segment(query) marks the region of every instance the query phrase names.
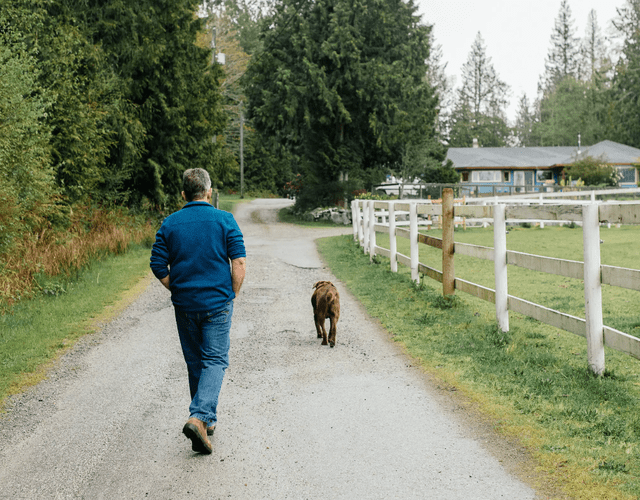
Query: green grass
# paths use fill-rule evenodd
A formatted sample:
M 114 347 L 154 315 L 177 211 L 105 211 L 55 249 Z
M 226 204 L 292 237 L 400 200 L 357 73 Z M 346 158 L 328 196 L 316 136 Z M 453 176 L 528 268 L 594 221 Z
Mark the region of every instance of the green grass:
M 93 263 L 70 279 L 52 278 L 41 278 L 41 285 L 45 292 L 33 299 L 17 303 L 9 313 L 0 316 L 0 403 L 9 395 L 18 392 L 27 386 L 38 382 L 44 377 L 47 367 L 60 353 L 72 345 L 80 337 L 95 328 L 97 322 L 105 320 L 119 311 L 142 290 L 137 286 L 149 272 L 149 248 L 134 246 L 125 254 L 107 258 Z
M 253 198 L 245 196 L 244 198 L 241 198 L 239 194 L 234 195 L 224 194 L 220 194 L 219 203 L 219 209 L 229 212 L 233 213 L 237 204 L 240 203 L 251 201 Z
M 584 319 L 584 306 L 583 281 L 579 280 L 537 272 L 509 265 L 508 272 L 508 294 Z M 578 261 L 582 261 L 583 236 L 581 228 L 554 227 L 525 229 L 511 226 L 507 235 L 507 249 L 533 254 Z M 640 302 L 640 292 L 604 285 L 602 289 L 604 321 L 606 325 L 640 337 L 640 314 L 637 307 Z M 640 265 L 638 250 L 640 246 L 640 227 L 624 226 L 620 228 L 601 228 L 601 259 L 603 264 L 637 269 Z M 455 259 L 455 276 L 494 289 L 493 262 L 459 255 Z M 493 247 L 493 229 L 455 230 L 454 241 Z M 442 270 L 442 255 L 440 250 L 420 244 L 420 263 Z M 409 242 L 406 238 L 398 238 L 398 251 L 406 255 L 410 255 Z M 388 234 L 377 234 L 377 245 L 389 248 Z M 441 237 L 441 231 L 433 230 L 424 233 L 432 236 Z
M 640 494 L 640 362 L 626 355 L 606 349 L 607 370 L 604 377 L 593 377 L 587 369 L 585 339 L 516 314 L 510 314 L 510 333 L 497 330 L 494 305 L 457 291 L 454 301 L 442 298 L 442 285 L 427 278 L 418 286 L 411 284 L 409 270 L 400 265 L 398 274 L 390 272 L 387 259 L 378 257 L 373 265 L 349 236 L 319 239 L 319 249 L 332 271 L 399 342 L 429 371 L 479 403 L 504 433 L 515 436 L 532 452 L 542 471 L 573 498 L 637 498 Z M 508 249 L 580 260 L 582 232 L 578 229 L 549 228 L 509 231 Z M 579 280 L 569 286 L 562 279 L 545 284 L 546 294 L 537 291 L 548 277 L 536 277 L 533 283 L 517 277 L 509 266 L 510 293 L 559 307 L 577 310 L 581 306 L 573 294 L 581 294 Z M 634 240 L 636 249 L 640 231 L 623 229 L 603 230 L 603 263 L 632 267 Z M 459 255 L 456 259 L 456 275 L 492 287 L 492 262 L 487 270 L 478 259 L 466 263 Z M 638 294 L 623 290 L 627 302 L 615 306 L 624 317 L 618 321 L 611 310 L 605 311 L 605 320 L 613 326 L 638 322 Z M 492 246 L 492 230 L 472 230 L 455 232 L 455 240 Z M 426 254 L 432 249 L 421 250 L 420 261 L 441 268 L 441 257 Z M 378 243 L 386 246 L 379 234 Z

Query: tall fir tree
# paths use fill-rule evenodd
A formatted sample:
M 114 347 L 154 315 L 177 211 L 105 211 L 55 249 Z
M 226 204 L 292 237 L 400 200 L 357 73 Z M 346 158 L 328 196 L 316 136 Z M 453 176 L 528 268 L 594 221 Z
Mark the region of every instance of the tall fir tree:
M 640 0 L 627 0 L 624 6 L 618 9 L 618 16 L 614 21 L 614 25 L 622 39 L 622 54 L 617 63 L 613 79 L 611 97 L 610 126 L 614 140 L 635 147 L 640 147 L 640 122 L 638 118 L 640 114 L 640 66 Z
M 545 63 L 545 71 L 541 79 L 539 86 L 541 91 L 545 93 L 551 92 L 558 83 L 569 76 L 577 80 L 580 76 L 580 41 L 576 34 L 576 30 L 568 0 L 562 0 L 558 16 L 555 20 L 554 28 L 551 37 L 551 45 Z
M 582 43 L 582 57 L 583 61 L 581 65 L 583 69 L 583 78 L 588 81 L 595 81 L 609 69 L 610 64 L 605 40 L 598 22 L 596 11 L 592 9 L 589 13 L 587 21 L 587 25 Z
M 607 138 L 606 128 L 608 91 L 606 49 L 597 21 L 596 13 L 592 10 L 588 17 L 585 37 L 580 41 L 575 35 L 575 28 L 568 3 L 563 0 L 555 25 L 545 71 L 540 83 L 541 96 L 538 102 L 538 120 L 534 123 L 532 135 L 534 142 L 542 146 L 565 146 L 590 145 Z
M 213 139 L 224 127 L 224 116 L 220 109 L 219 78 L 223 75 L 219 66 L 210 64 L 211 50 L 196 46 L 196 41 L 204 21 L 195 15 L 199 4 L 193 0 L 142 0 L 132 3 L 109 0 L 87 0 L 87 5 L 78 14 L 91 28 L 91 40 L 105 51 L 113 68 L 120 75 L 123 95 L 130 114 L 122 116 L 126 123 L 135 123 L 142 132 L 142 143 L 134 155 L 124 158 L 120 155 L 120 143 L 113 149 L 111 159 L 117 169 L 128 168 L 120 162 L 130 161 L 129 177 L 125 185 L 136 198 L 147 197 L 156 205 L 177 202 L 181 188 L 181 174 L 186 168 L 199 167 L 207 169 L 216 183 L 224 182 L 230 173 L 220 146 Z
M 471 147 L 474 139 L 478 139 L 479 145 L 487 147 L 506 146 L 510 133 L 506 117 L 506 108 L 508 104 L 509 86 L 500 79 L 492 64 L 491 59 L 486 53 L 486 49 L 482 36 L 478 33 L 472 47 L 467 60 L 462 69 L 462 84 L 457 93 L 457 97 L 451 117 L 449 131 L 449 144 L 454 147 Z
M 289 151 L 299 157 L 305 177 L 298 203 L 312 205 L 331 203 L 342 199 L 347 191 L 358 184 L 363 187 L 386 171 L 390 164 L 398 161 L 405 146 L 433 136 L 437 98 L 425 78 L 429 49 L 429 27 L 422 24 L 412 1 L 391 0 L 375 1 L 318 0 L 312 3 L 303 3 L 293 0 L 283 0 L 276 5 L 276 13 L 263 23 L 263 50 L 255 54 L 247 74 L 246 90 L 250 103 L 250 117 L 261 136 L 273 137 Z M 350 183 L 340 182 L 344 172 L 348 172 Z
M 525 92 L 523 94 L 518 103 L 518 107 L 516 113 L 516 117 L 514 129 L 514 135 L 517 141 L 518 146 L 523 147 L 530 147 L 538 145 L 534 134 L 534 125 L 536 121 L 535 110 L 535 102 L 533 106 Z

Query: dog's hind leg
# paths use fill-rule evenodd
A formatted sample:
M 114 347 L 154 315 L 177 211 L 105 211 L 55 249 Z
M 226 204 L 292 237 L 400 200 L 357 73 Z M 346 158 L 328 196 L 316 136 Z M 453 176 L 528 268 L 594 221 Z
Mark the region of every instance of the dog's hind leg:
M 332 315 L 331 317 L 330 315 L 330 328 L 328 340 L 329 345 L 333 348 L 335 344 L 336 340 L 337 326 L 337 322 L 336 318 Z
M 321 327 L 321 323 L 318 314 L 314 314 L 315 327 L 316 327 L 317 334 L 317 338 L 321 338 L 323 337 Z
M 318 337 L 322 336 L 323 341 L 322 341 L 321 345 L 328 345 L 327 333 L 325 327 L 325 317 L 321 317 L 319 323 L 322 331 L 322 335 L 319 334 Z

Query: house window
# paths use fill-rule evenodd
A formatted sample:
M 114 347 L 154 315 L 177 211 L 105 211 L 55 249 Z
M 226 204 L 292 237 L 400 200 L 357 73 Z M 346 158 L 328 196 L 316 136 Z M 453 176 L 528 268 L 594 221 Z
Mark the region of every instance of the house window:
M 619 183 L 636 183 L 636 167 L 618 167 L 618 175 Z
M 511 174 L 510 176 L 511 172 L 509 171 L 503 171 L 503 182 L 508 183 L 510 182 Z
M 472 175 L 472 182 L 501 182 L 501 171 L 497 170 L 482 170 L 478 171 L 474 171 Z
M 469 178 L 470 176 L 469 172 L 462 172 L 461 175 L 461 182 L 469 182 Z
M 545 183 L 548 181 L 553 181 L 553 174 L 551 170 L 537 170 L 536 173 L 536 181 L 539 183 Z

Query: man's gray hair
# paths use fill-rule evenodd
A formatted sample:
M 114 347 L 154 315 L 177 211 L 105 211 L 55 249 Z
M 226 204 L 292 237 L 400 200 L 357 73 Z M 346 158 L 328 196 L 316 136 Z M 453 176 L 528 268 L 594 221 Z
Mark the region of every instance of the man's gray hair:
M 193 169 L 187 169 L 183 174 L 183 190 L 185 195 L 186 201 L 190 202 L 191 201 L 205 198 L 207 192 L 211 187 L 211 180 L 207 171 L 200 168 Z

